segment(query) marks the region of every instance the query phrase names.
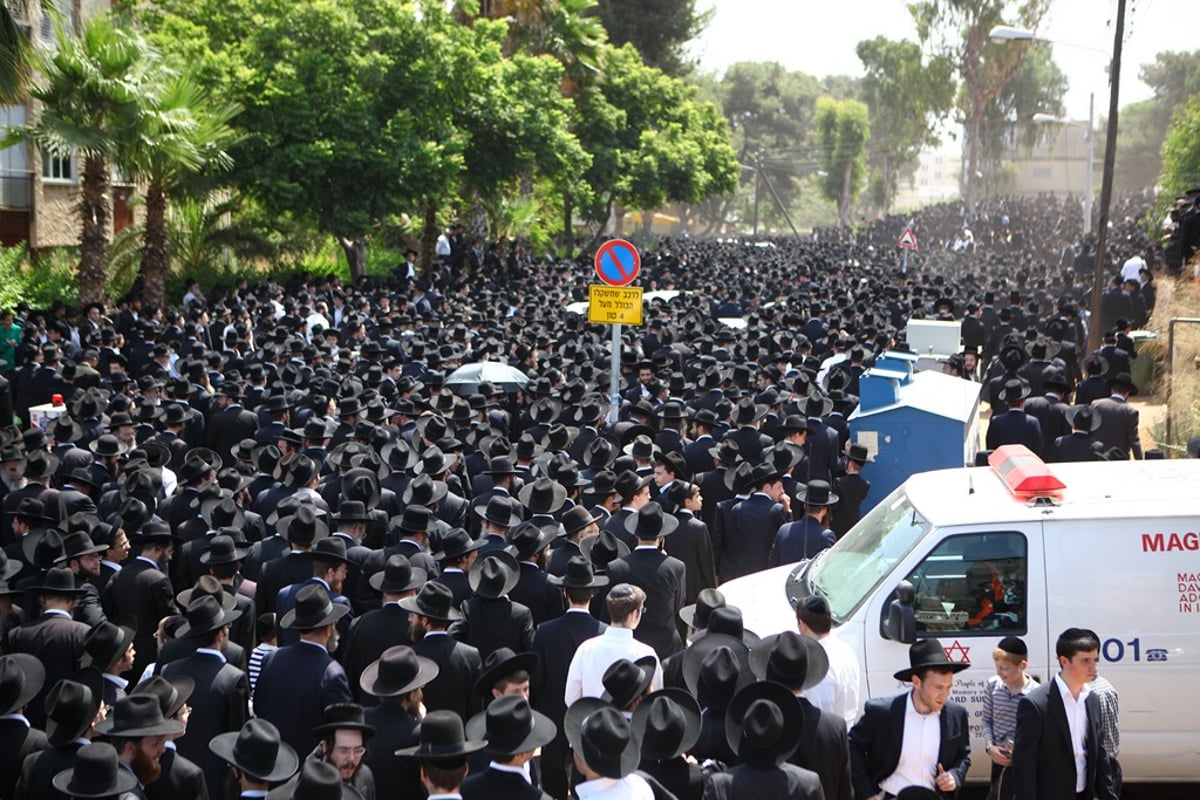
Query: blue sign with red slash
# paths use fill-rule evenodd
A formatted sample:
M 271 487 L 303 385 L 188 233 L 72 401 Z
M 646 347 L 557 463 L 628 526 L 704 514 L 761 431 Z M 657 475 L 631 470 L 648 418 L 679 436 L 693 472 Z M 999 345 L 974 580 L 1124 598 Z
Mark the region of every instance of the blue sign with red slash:
M 640 255 L 634 245 L 624 239 L 615 239 L 604 243 L 596 252 L 594 263 L 596 273 L 600 281 L 607 285 L 617 287 L 627 286 L 637 278 L 640 270 Z

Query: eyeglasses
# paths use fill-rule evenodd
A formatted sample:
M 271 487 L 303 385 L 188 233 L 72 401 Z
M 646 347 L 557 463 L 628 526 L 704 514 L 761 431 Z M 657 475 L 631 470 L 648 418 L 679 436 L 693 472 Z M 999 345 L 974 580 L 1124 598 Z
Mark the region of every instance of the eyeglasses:
M 365 746 L 350 747 L 338 746 L 334 748 L 334 754 L 342 756 L 351 755 L 356 757 L 360 757 L 364 755 L 366 751 Z

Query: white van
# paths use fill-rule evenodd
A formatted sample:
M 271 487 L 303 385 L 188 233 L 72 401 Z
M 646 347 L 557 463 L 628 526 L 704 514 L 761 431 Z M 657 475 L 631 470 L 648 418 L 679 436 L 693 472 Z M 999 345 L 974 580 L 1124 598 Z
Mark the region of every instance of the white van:
M 1054 647 L 1058 633 L 1071 626 L 1095 629 L 1101 638 L 1101 672 L 1120 693 L 1120 758 L 1126 781 L 1194 781 L 1200 773 L 1200 460 L 1175 460 L 1044 465 L 1024 447 L 1005 447 L 993 454 L 992 467 L 943 470 L 914 475 L 872 510 L 834 546 L 811 561 L 776 568 L 721 585 L 728 602 L 743 610 L 746 627 L 762 636 L 796 628 L 794 606 L 813 591 L 826 596 L 836 625 L 833 634 L 856 650 L 863 669 L 862 697 L 890 696 L 904 689 L 891 675 L 908 664 L 908 644 L 918 637 L 939 637 L 950 658 L 975 665 L 957 675 L 953 699 L 967 706 L 973 722 L 973 778 L 987 778 L 980 721 L 983 685 L 994 672 L 992 651 L 1004 635 L 1022 636 L 1029 648 L 1029 671 L 1042 682 L 1056 674 Z

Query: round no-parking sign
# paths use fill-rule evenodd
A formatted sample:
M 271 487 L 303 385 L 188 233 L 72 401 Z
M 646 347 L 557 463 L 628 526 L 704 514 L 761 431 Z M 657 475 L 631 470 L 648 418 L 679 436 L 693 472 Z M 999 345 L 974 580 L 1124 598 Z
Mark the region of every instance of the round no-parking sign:
M 594 261 L 596 274 L 600 281 L 610 286 L 619 287 L 626 286 L 636 279 L 640 270 L 640 256 L 636 247 L 631 243 L 622 239 L 616 239 L 606 242 L 597 250 Z

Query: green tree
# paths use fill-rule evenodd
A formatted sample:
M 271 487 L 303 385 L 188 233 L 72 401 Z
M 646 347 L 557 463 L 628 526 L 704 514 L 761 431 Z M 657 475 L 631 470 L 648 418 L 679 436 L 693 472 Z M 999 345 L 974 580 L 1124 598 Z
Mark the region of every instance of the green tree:
M 1142 65 L 1138 76 L 1155 92 L 1152 98 L 1125 106 L 1121 111 L 1114 176 L 1114 188 L 1118 193 L 1137 191 L 1153 185 L 1162 170 L 1161 149 L 1174 114 L 1182 109 L 1190 97 L 1200 92 L 1200 50 L 1189 52 L 1161 52 L 1156 55 L 1154 62 Z M 1102 120 L 1099 126 L 1102 137 L 1105 126 Z M 1103 139 L 1096 144 L 1103 153 Z
M 108 232 L 110 217 L 109 164 L 142 130 L 146 98 L 154 96 L 156 75 L 147 43 L 139 34 L 115 25 L 110 15 L 99 15 L 89 20 L 78 38 L 59 30 L 58 48 L 40 60 L 37 67 L 43 79 L 29 89 L 31 96 L 42 104 L 42 112 L 36 124 L 11 129 L 2 148 L 23 140 L 54 154 L 64 157 L 77 150 L 82 160 L 78 209 L 81 227 L 79 275 L 80 299 L 84 302 L 103 301 L 107 262 Z
M 959 119 L 966 128 L 967 163 L 963 183 L 963 196 L 969 212 L 973 213 L 982 192 L 984 155 L 991 141 L 1003 135 L 985 125 L 989 107 L 1002 93 L 1019 68 L 1029 48 L 1029 43 L 1019 41 L 993 42 L 989 34 L 995 26 L 1010 24 L 1036 31 L 1052 0 L 918 0 L 909 5 L 921 42 L 952 63 L 959 77 L 957 104 Z
M 1163 189 L 1161 197 L 1165 203 L 1200 183 L 1200 93 L 1191 97 L 1186 104 L 1174 117 L 1163 144 L 1161 153 L 1163 168 L 1159 181 Z
M 598 14 L 607 31 L 609 40 L 618 48 L 628 43 L 633 45 L 646 64 L 675 77 L 682 77 L 690 72 L 693 65 L 686 53 L 686 45 L 702 33 L 711 19 L 713 10 L 698 12 L 696 0 L 598 0 Z
M 940 140 L 936 132 L 937 125 L 949 113 L 954 97 L 953 65 L 943 56 L 935 56 L 925 62 L 919 44 L 907 40 L 895 41 L 881 36 L 858 43 L 856 52 L 866 71 L 861 83 L 862 98 L 869 108 L 873 140 L 869 162 L 873 169 L 872 184 L 880 208 L 886 212 L 894 199 L 900 174 L 915 164 L 922 149 L 937 145 Z
M 190 72 L 174 72 L 161 62 L 156 69 L 163 83 L 159 91 L 148 99 L 138 135 L 123 143 L 119 161 L 132 177 L 145 184 L 145 218 L 140 272 L 144 282 L 143 297 L 160 307 L 165 301 L 166 279 L 170 263 L 168 248 L 167 201 L 185 179 L 206 171 L 224 170 L 233 165 L 228 151 L 238 136 L 229 123 L 241 109 L 237 105 L 215 103 Z
M 870 135 L 869 111 L 866 105 L 856 100 L 836 100 L 830 97 L 820 97 L 816 106 L 816 125 L 822 170 L 825 174 L 821 185 L 825 196 L 837 203 L 839 226 L 849 226 L 851 207 L 862 189 L 867 170 L 866 145 Z

